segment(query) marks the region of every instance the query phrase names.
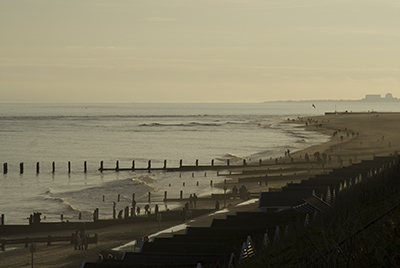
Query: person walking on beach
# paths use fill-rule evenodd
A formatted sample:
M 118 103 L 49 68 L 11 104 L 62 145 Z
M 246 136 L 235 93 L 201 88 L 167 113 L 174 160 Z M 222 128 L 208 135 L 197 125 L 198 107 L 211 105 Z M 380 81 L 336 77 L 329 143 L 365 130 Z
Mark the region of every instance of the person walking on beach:
M 194 208 L 196 208 L 197 204 L 197 200 L 198 198 L 196 194 L 194 192 L 193 196 L 193 200 Z
M 155 206 L 155 215 L 157 215 L 159 211 L 159 207 L 157 203 Z
M 190 194 L 189 199 L 190 208 L 193 208 L 193 198 L 192 194 Z
M 79 231 L 76 231 L 73 237 L 74 243 L 74 250 L 81 249 L 79 248 L 80 242 L 80 240 Z
M 235 184 L 234 187 L 233 186 L 232 191 L 234 198 L 236 198 L 238 191 L 237 187 L 236 186 Z
M 139 206 L 137 206 L 136 211 L 138 216 L 140 214 L 140 210 L 141 210 Z

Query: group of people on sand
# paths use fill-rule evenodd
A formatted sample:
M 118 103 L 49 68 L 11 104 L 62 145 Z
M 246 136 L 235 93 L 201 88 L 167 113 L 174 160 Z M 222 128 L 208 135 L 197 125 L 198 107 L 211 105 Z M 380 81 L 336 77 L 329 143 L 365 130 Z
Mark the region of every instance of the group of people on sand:
M 243 185 L 238 189 L 236 186 L 235 184 L 234 187 L 232 189 L 232 193 L 235 198 L 238 194 L 239 191 L 239 195 L 240 199 L 244 200 L 248 200 L 249 198 L 249 194 L 247 188 Z
M 198 198 L 196 194 L 194 192 L 193 196 L 192 194 L 190 194 L 189 199 L 189 204 L 191 208 L 196 208 L 197 204 L 197 200 Z
M 74 250 L 87 250 L 88 248 L 88 234 L 87 236 L 84 227 L 83 229 L 77 230 L 74 235 L 73 237 L 74 243 Z

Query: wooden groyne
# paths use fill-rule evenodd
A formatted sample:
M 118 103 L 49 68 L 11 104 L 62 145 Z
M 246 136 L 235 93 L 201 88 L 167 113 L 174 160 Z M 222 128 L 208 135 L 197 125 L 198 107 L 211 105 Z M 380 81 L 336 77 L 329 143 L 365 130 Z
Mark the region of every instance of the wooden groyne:
M 226 160 L 225 164 L 215 164 L 214 158 L 209 165 L 200 165 L 198 158 L 193 165 L 184 165 L 182 160 L 179 161 L 179 165 L 170 167 L 167 166 L 167 160 L 164 160 L 163 166 L 156 167 L 152 165 L 152 161 L 148 160 L 147 167 L 137 167 L 133 159 L 131 167 L 120 167 L 120 163 L 117 159 L 115 167 L 104 167 L 104 161 L 100 161 L 100 166 L 98 169 L 99 172 L 108 171 L 164 171 L 168 172 L 181 171 L 190 171 L 213 170 L 222 170 L 230 168 L 238 168 L 266 166 L 267 162 L 260 159 L 259 162 L 248 164 L 245 158 L 238 164 L 232 164 L 230 159 Z M 78 169 L 86 174 L 88 171 L 88 162 L 84 161 L 82 166 Z M 20 161 L 19 166 L 19 174 L 25 174 L 25 163 Z M 3 165 L 3 174 L 8 174 L 10 170 L 9 165 L 6 161 Z M 35 167 L 36 174 L 39 174 L 42 170 L 40 162 L 36 162 Z M 68 161 L 65 171 L 69 174 L 72 172 L 72 165 L 70 161 Z M 56 162 L 53 161 L 51 164 L 51 173 L 56 173 Z M 285 163 L 284 160 L 280 160 L 279 164 Z M 279 160 L 275 159 L 275 164 Z

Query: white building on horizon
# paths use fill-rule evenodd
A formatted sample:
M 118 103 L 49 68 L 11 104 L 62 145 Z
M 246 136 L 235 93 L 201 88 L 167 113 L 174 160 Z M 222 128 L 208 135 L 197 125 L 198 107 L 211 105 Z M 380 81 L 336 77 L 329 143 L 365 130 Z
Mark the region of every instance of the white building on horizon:
M 361 100 L 364 101 L 368 101 L 372 102 L 379 101 L 396 101 L 400 100 L 398 98 L 394 98 L 392 94 L 391 93 L 387 93 L 383 99 L 380 94 L 367 94 L 364 99 Z

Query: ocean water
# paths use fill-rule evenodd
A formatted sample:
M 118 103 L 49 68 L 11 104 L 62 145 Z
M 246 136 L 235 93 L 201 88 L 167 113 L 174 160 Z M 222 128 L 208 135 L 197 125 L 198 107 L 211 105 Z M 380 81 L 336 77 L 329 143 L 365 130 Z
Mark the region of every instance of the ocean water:
M 100 161 L 104 161 L 104 167 L 115 167 L 117 159 L 121 168 L 131 167 L 133 159 L 137 168 L 146 168 L 150 159 L 153 167 L 162 167 L 166 159 L 168 167 L 177 167 L 181 158 L 184 164 L 194 164 L 197 158 L 200 165 L 208 165 L 213 158 L 216 164 L 223 164 L 228 159 L 234 164 L 246 159 L 250 162 L 282 156 L 286 150 L 296 151 L 329 140 L 327 136 L 307 131 L 290 124 L 283 124 L 287 119 L 302 116 L 322 115 L 327 111 L 400 111 L 399 103 L 331 102 L 314 102 L 316 108 L 309 102 L 288 102 L 237 104 L 43 104 L 0 104 L 0 214 L 5 214 L 5 224 L 27 224 L 29 215 L 40 211 L 47 221 L 58 221 L 62 213 L 65 220 L 76 221 L 80 212 L 83 220 L 91 220 L 93 209 L 100 208 L 100 218 L 112 218 L 113 201 L 117 203 L 117 212 L 130 204 L 134 193 L 139 206 L 143 208 L 151 192 L 151 205 L 159 204 L 161 210 L 166 209 L 162 201 L 165 190 L 170 198 L 178 198 L 182 189 L 185 197 L 192 193 L 202 196 L 221 191 L 210 186 L 210 179 L 215 183 L 224 179 L 216 176 L 216 172 L 183 172 L 143 171 L 99 172 Z M 3 174 L 3 163 L 8 163 L 8 174 Z M 24 162 L 24 173 L 20 175 L 19 168 L 20 162 Z M 83 161 L 87 161 L 88 172 L 83 172 Z M 36 162 L 40 162 L 40 173 L 36 174 Z M 178 204 L 169 203 L 167 208 L 172 209 Z M 52 162 L 56 164 L 56 172 L 52 173 Z M 71 173 L 68 173 L 68 160 L 71 164 Z M 121 202 L 116 201 L 119 193 Z

